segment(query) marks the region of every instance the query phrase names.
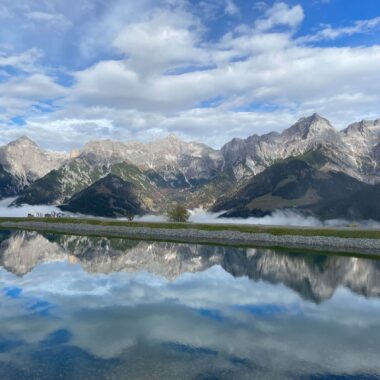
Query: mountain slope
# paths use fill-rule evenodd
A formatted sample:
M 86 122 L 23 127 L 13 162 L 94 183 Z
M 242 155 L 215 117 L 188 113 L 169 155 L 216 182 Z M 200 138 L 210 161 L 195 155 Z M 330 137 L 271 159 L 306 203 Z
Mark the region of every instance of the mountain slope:
M 0 163 L 6 171 L 16 178 L 19 189 L 31 183 L 37 179 L 43 176 L 52 170 L 58 168 L 69 156 L 68 154 L 55 152 L 45 151 L 38 146 L 35 142 L 24 136 L 0 148 Z
M 316 216 L 325 219 L 343 218 L 354 219 L 358 215 L 357 211 L 361 210 L 360 204 L 355 212 L 349 212 L 344 205 L 348 205 L 355 195 L 359 200 L 361 192 L 369 191 L 372 187 L 343 173 L 338 172 L 321 170 L 307 162 L 304 157 L 288 159 L 274 164 L 254 178 L 232 195 L 221 199 L 212 207 L 212 211 L 227 211 L 225 216 L 260 216 L 267 215 L 278 209 L 296 209 L 304 214 Z M 323 165 L 323 155 L 318 158 L 318 166 Z M 317 159 L 315 153 L 312 158 Z M 363 211 L 363 216 L 367 214 Z
M 254 135 L 244 140 L 240 139 L 235 139 L 223 146 L 222 151 L 224 159 L 224 168 L 234 170 L 238 181 L 261 172 L 278 160 L 298 156 L 310 151 L 323 148 L 329 158 L 326 169 L 343 172 L 362 181 L 370 183 L 380 181 L 380 177 L 373 169 L 377 166 L 374 160 L 368 166 L 372 168 L 365 168 L 362 164 L 365 150 L 356 152 L 348 142 L 354 132 L 354 127 L 348 131 L 339 132 L 333 128 L 329 121 L 316 114 L 306 118 L 302 118 L 289 128 L 284 130 L 281 134 L 273 132 L 262 136 Z M 380 134 L 371 139 L 380 143 Z M 380 164 L 380 153 L 376 163 Z M 373 178 L 368 175 L 372 169 Z
M 105 163 L 113 163 L 127 161 L 138 167 L 141 171 L 146 172 L 149 177 L 156 182 L 160 181 L 161 187 L 176 188 L 189 188 L 205 182 L 219 174 L 222 163 L 221 153 L 203 144 L 192 142 L 185 142 L 177 138 L 175 135 L 171 134 L 168 137 L 148 143 L 130 142 L 126 144 L 109 140 L 90 141 L 84 148 L 81 155 L 90 162 Z
M 138 196 L 136 186 L 131 183 L 123 181 L 120 177 L 110 174 L 102 178 L 87 188 L 74 195 L 66 204 L 60 206 L 61 210 L 97 216 L 108 217 L 116 217 L 132 215 L 140 215 L 146 213 Z
M 176 200 L 186 194 L 181 190 L 189 190 L 194 191 L 216 177 L 220 174 L 221 159 L 214 150 L 202 144 L 182 142 L 174 136 L 169 136 L 168 138 L 147 144 L 133 143 L 125 144 L 109 140 L 89 142 L 84 148 L 79 157 L 68 161 L 58 169 L 51 172 L 36 181 L 27 189 L 22 192 L 14 204 L 58 204 L 63 202 L 79 191 L 89 186 L 101 178 L 110 173 L 118 175 L 123 179 L 136 184 L 152 209 L 155 205 L 157 209 L 164 207 L 163 192 L 168 199 Z M 186 193 L 190 203 L 199 206 L 195 195 Z M 211 158 L 212 154 L 219 157 L 215 163 Z M 208 202 L 210 205 L 215 198 L 211 194 Z M 153 204 L 150 199 L 156 200 Z
M 15 204 L 58 204 L 66 201 L 75 194 L 91 185 L 108 174 L 113 174 L 117 175 L 126 181 L 133 183 L 139 191 L 148 206 L 152 203 L 151 198 L 159 197 L 158 191 L 155 185 L 149 181 L 145 175 L 135 166 L 129 163 L 125 162 L 118 163 L 108 166 L 91 162 L 82 157 L 80 157 L 69 161 L 58 169 L 54 170 L 35 182 L 25 190 L 21 192 L 20 196 L 16 199 Z
M 355 166 L 359 167 L 365 181 L 369 183 L 376 183 L 380 181 L 380 119 L 372 121 L 362 121 L 357 123 L 353 123 L 341 132 L 343 142 L 345 143 L 349 150 L 349 154 L 353 159 L 355 163 Z
M 367 186 L 356 192 L 348 198 L 344 197 L 327 201 L 323 204 L 319 206 L 318 215 L 324 217 L 329 214 L 330 210 L 334 210 L 334 213 L 338 215 L 344 215 L 346 219 L 353 220 L 373 220 L 380 221 L 380 205 L 379 201 L 380 197 L 380 184 Z
M 0 165 L 0 199 L 17 195 L 17 194 L 19 190 L 19 184 L 17 180 L 17 179 L 4 169 L 2 165 Z

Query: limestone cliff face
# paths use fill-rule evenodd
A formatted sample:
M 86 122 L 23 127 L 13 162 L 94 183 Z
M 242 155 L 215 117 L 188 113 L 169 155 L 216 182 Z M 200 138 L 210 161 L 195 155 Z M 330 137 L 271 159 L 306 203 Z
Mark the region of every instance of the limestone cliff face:
M 37 179 L 42 177 L 52 170 L 60 167 L 69 156 L 69 155 L 65 153 L 46 151 L 42 149 L 35 143 L 27 137 L 22 137 L 0 148 L 0 163 L 7 172 L 15 178 L 20 188 L 33 182 Z
M 93 141 L 89 142 L 83 149 L 81 156 L 94 164 L 99 163 L 111 165 L 120 162 L 127 161 L 138 167 L 141 171 L 150 172 L 150 176 L 159 176 L 164 184 L 169 187 L 189 188 L 201 181 L 206 181 L 216 176 L 220 170 L 222 165 L 222 159 L 221 152 L 213 149 L 203 144 L 192 142 L 184 142 L 172 134 L 165 138 L 148 143 L 132 142 L 126 143 L 116 142 L 111 140 Z
M 376 183 L 380 181 L 379 167 L 380 149 L 380 120 L 372 121 L 364 121 L 352 125 L 340 132 L 334 129 L 328 120 L 316 114 L 306 118 L 303 118 L 282 133 L 271 133 L 261 136 L 254 135 L 244 140 L 235 139 L 225 145 L 222 149 L 223 156 L 225 161 L 224 167 L 233 169 L 238 174 L 238 178 L 255 175 L 271 165 L 278 160 L 301 155 L 307 152 L 322 148 L 331 159 L 325 163 L 325 169 L 340 171 L 367 183 Z

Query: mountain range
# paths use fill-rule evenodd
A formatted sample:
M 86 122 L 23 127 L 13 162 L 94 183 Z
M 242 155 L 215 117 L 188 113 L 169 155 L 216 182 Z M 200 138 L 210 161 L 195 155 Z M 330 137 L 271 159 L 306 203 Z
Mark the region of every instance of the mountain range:
M 336 130 L 327 119 L 316 114 L 299 120 L 281 133 L 274 132 L 259 136 L 254 134 L 246 139 L 233 139 L 218 150 L 197 142 L 185 142 L 173 135 L 148 143 L 105 140 L 90 141 L 76 154 L 45 151 L 28 138 L 23 137 L 0 148 L 0 197 L 16 196 L 15 204 L 54 204 L 78 212 L 78 194 L 89 188 L 104 188 L 104 178 L 110 175 L 117 177 L 120 186 L 133 190 L 131 196 L 141 212 L 164 212 L 173 202 L 181 202 L 190 208 L 201 207 L 220 212 L 225 210 L 224 216 L 268 215 L 276 209 L 295 209 L 303 213 L 326 219 L 334 218 L 361 219 L 380 219 L 376 201 L 380 186 L 380 120 L 355 122 L 342 131 Z M 115 194 L 114 187 L 105 191 L 113 201 L 108 200 L 97 210 L 96 215 L 121 215 L 112 211 L 112 203 L 121 201 L 127 195 Z M 99 201 L 99 191 L 90 191 L 86 196 L 88 206 Z M 94 210 L 82 205 L 80 212 L 94 215 Z

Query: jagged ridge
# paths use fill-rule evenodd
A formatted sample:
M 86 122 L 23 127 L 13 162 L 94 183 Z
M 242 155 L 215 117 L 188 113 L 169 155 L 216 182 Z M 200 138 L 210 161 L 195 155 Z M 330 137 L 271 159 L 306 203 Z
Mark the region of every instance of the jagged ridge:
M 215 150 L 203 144 L 181 141 L 174 135 L 145 144 L 137 142 L 122 143 L 109 140 L 89 142 L 77 157 L 66 161 L 58 168 L 54 169 L 22 191 L 15 203 L 45 204 L 59 204 L 108 174 L 113 173 L 138 186 L 153 210 L 163 210 L 171 201 L 181 201 L 189 207 L 209 207 L 222 195 L 229 193 L 237 187 L 245 185 L 249 180 L 280 160 L 321 150 L 325 158 L 318 169 L 325 172 L 342 172 L 365 183 L 374 184 L 380 181 L 379 169 L 380 157 L 380 120 L 355 123 L 339 133 L 327 120 L 315 114 L 307 118 L 303 118 L 280 134 L 273 132 L 262 136 L 254 135 L 246 139 L 234 139 L 219 150 Z

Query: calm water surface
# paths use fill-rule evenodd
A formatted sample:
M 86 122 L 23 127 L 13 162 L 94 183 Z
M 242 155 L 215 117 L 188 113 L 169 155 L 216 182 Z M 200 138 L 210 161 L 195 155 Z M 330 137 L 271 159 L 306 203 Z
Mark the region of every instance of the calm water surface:
M 158 243 L 99 238 L 2 231 L 0 240 L 0 379 L 71 379 L 282 379 L 380 379 L 380 261 L 345 257 L 312 255 L 263 249 L 246 249 L 167 243 Z

